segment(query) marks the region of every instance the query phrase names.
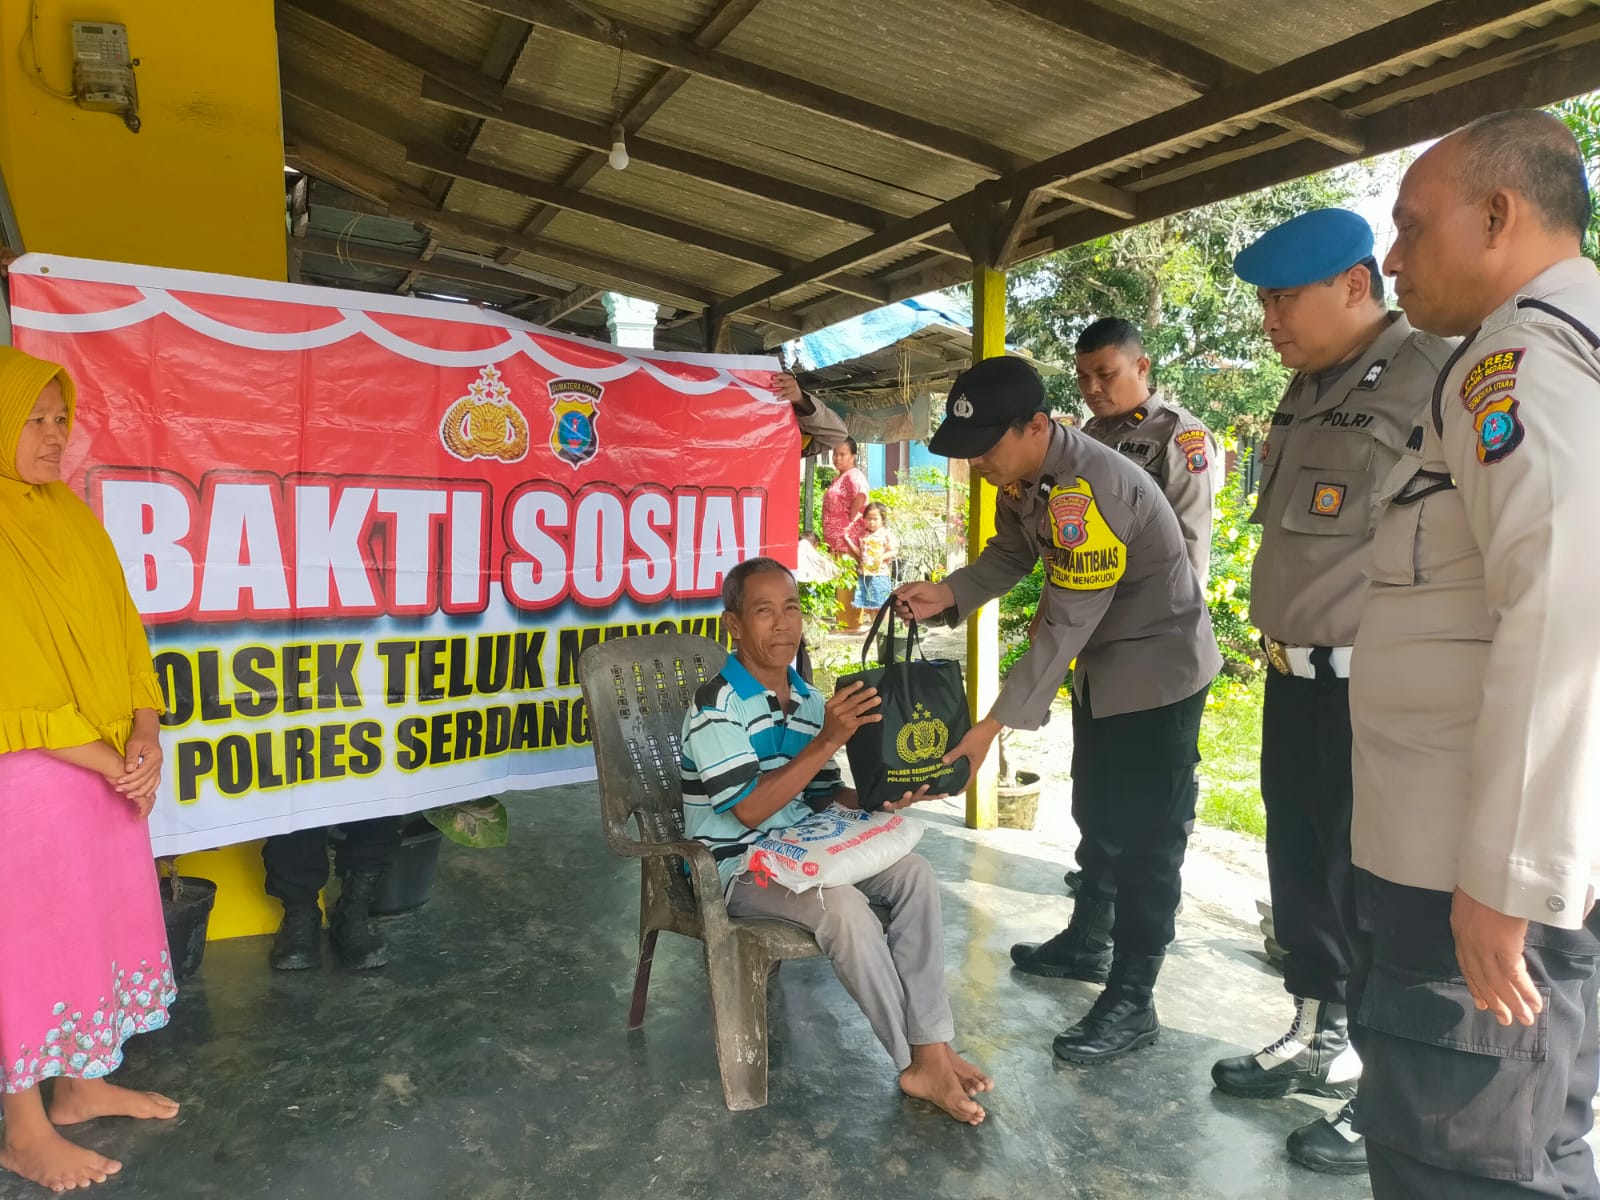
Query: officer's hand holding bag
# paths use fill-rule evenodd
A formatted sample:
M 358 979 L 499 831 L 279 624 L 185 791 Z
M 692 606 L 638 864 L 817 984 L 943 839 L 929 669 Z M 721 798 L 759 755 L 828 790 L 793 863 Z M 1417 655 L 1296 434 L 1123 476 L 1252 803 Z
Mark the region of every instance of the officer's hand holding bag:
M 933 795 L 946 795 L 964 788 L 971 772 L 967 759 L 945 762 L 947 751 L 965 737 L 971 726 L 960 665 L 952 660 L 930 660 L 921 654 L 915 618 L 909 622 L 905 659 L 897 661 L 893 597 L 878 610 L 862 649 L 863 671 L 839 678 L 836 699 L 853 686 L 876 689 L 881 720 L 858 726 L 845 745 L 861 808 L 866 811 L 893 810 Z M 881 666 L 866 668 L 868 652 L 887 616 L 887 648 Z

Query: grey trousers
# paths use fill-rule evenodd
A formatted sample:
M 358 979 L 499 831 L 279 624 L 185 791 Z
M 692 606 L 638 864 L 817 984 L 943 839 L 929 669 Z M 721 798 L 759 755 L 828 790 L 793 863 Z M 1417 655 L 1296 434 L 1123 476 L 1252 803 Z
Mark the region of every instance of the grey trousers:
M 887 869 L 852 886 L 820 888 L 797 894 L 775 882 L 762 889 L 746 874 L 733 879 L 726 899 L 730 916 L 778 918 L 811 930 L 848 993 L 855 999 L 899 1071 L 910 1066 L 912 1045 L 952 1042 L 955 1030 L 945 982 L 942 916 L 937 880 L 930 865 L 919 855 L 909 854 Z M 870 903 L 882 903 L 891 910 L 887 934 Z
M 1600 1200 L 1600 1185 L 1585 1137 L 1592 1124 L 1592 1104 L 1600 1078 L 1600 1029 L 1596 1009 L 1600 980 L 1600 916 L 1592 915 L 1587 927 L 1572 931 L 1531 923 L 1523 957 L 1545 1003 L 1533 1026 L 1500 1026 L 1489 1013 L 1477 1011 L 1458 969 L 1450 923 L 1451 894 L 1398 885 L 1357 869 L 1354 880 L 1359 924 L 1352 984 L 1351 1033 L 1365 1066 L 1355 1106 L 1355 1130 L 1366 1135 L 1369 1174 L 1376 1200 L 1507 1200 L 1542 1197 L 1552 1200 Z

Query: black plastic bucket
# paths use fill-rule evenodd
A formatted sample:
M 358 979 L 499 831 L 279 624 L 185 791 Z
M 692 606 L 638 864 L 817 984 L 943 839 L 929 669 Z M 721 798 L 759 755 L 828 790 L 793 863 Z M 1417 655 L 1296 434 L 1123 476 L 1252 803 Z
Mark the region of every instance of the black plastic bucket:
M 195 973 L 202 964 L 206 944 L 209 919 L 214 905 L 217 889 L 215 883 L 203 878 L 182 876 L 177 899 L 173 898 L 173 881 L 169 878 L 162 879 L 160 886 L 164 919 L 175 981 L 181 981 Z
M 422 906 L 430 898 L 438 868 L 444 834 L 423 820 L 406 825 L 397 854 L 379 887 L 373 911 L 377 915 L 390 916 L 412 911 Z

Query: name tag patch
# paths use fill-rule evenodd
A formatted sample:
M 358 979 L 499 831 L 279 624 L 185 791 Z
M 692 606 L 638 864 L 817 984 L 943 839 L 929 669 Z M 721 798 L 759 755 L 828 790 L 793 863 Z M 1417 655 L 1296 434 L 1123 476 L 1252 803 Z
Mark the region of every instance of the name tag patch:
M 1044 555 L 1051 584 L 1069 590 L 1099 590 L 1113 585 L 1122 577 L 1126 564 L 1126 547 L 1107 526 L 1095 503 L 1092 487 L 1080 476 L 1071 487 L 1053 487 L 1046 504 L 1051 544 Z
M 1332 518 L 1337 516 L 1342 508 L 1346 493 L 1346 485 L 1324 482 L 1317 482 L 1314 487 L 1310 511 L 1314 515 Z

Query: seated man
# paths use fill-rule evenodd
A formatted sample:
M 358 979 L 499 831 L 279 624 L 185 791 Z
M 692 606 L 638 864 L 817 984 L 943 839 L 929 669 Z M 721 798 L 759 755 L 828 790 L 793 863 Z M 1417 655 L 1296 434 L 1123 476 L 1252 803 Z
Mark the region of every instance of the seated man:
M 766 832 L 798 824 L 831 802 L 856 807 L 855 789 L 843 787 L 833 757 L 857 727 L 881 720 L 876 692 L 851 685 L 826 702 L 789 667 L 801 638 L 802 619 L 796 582 L 789 570 L 771 558 L 756 558 L 734 567 L 723 584 L 724 618 L 737 647 L 720 674 L 702 685 L 684 723 L 682 779 L 686 833 L 708 845 L 717 859 L 730 915 L 784 919 L 811 930 L 849 993 L 856 999 L 900 1072 L 899 1085 L 906 1094 L 933 1102 L 957 1120 L 977 1126 L 987 1114 L 970 1096 L 992 1088 L 992 1080 L 953 1051 L 953 1018 L 945 987 L 942 921 L 937 881 L 927 861 L 913 853 L 852 887 L 829 887 L 796 893 L 776 883 L 760 887 L 749 872 L 739 873 L 745 846 Z M 869 901 L 886 904 L 891 914 L 887 939 Z M 884 806 L 892 811 L 923 798 L 927 788 Z

